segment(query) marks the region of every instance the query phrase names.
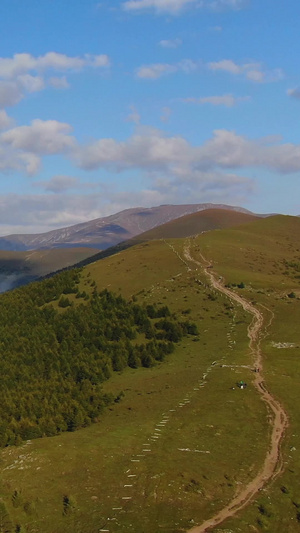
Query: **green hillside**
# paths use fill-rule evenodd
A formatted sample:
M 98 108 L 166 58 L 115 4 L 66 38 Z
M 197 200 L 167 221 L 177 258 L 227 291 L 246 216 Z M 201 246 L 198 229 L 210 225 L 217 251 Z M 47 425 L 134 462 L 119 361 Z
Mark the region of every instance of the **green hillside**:
M 213 230 L 233 227 L 254 222 L 260 217 L 247 213 L 217 208 L 219 209 L 207 209 L 188 215 L 183 216 L 164 224 L 158 226 L 153 229 L 142 233 L 133 238 L 120 243 L 81 261 L 79 266 L 85 266 L 91 263 L 122 252 L 133 246 L 145 242 L 162 239 L 175 239 L 197 235 L 204 232 Z
M 278 216 L 253 221 L 242 226 L 205 233 L 197 237 L 144 242 L 77 271 L 75 287 L 68 291 L 60 281 L 44 290 L 35 284 L 0 297 L 4 306 L 5 297 L 16 298 L 14 305 L 29 309 L 34 323 L 51 314 L 60 333 L 71 374 L 78 378 L 80 354 L 94 357 L 90 372 L 95 365 L 95 348 L 87 345 L 75 348 L 73 338 L 87 343 L 81 337 L 81 317 L 87 316 L 87 332 L 97 318 L 90 315 L 92 303 L 96 297 L 99 317 L 103 316 L 98 299 L 112 293 L 121 307 L 108 316 L 108 323 L 116 323 L 118 313 L 125 317 L 124 327 L 128 329 L 127 320 L 135 306 L 147 320 L 148 332 L 133 324 L 132 350 L 137 352 L 139 345 L 154 342 L 146 337 L 151 330 L 159 334 L 155 342 L 168 342 L 169 327 L 159 330 L 154 323 L 165 320 L 154 316 L 158 309 L 169 308 L 174 326 L 179 325 L 181 335 L 173 353 L 152 359 L 151 364 L 120 365 L 107 381 L 101 380 L 101 394 L 112 401 L 97 413 L 95 424 L 80 423 L 81 429 L 4 448 L 1 454 L 2 520 L 8 531 L 55 533 L 95 533 L 99 531 L 141 533 L 187 531 L 212 516 L 229 502 L 240 488 L 253 479 L 261 467 L 269 448 L 270 414 L 253 385 L 254 373 L 248 345 L 247 328 L 253 318 L 238 305 L 210 287 L 201 267 L 188 259 L 185 250 L 189 247 L 193 258 L 202 263 L 202 253 L 212 266 L 212 270 L 237 292 L 253 302 L 264 313 L 267 335 L 262 340 L 265 379 L 267 386 L 287 409 L 290 425 L 282 446 L 284 471 L 273 483 L 267 485 L 244 510 L 217 527 L 215 531 L 245 531 L 294 532 L 298 526 L 300 507 L 299 461 L 297 451 L 300 446 L 300 423 L 297 404 L 300 373 L 298 332 L 300 283 L 299 218 Z M 28 324 L 23 330 L 23 351 L 18 352 L 23 364 L 32 350 L 28 338 L 33 328 Z M 91 402 L 91 379 L 85 367 L 85 397 L 82 404 Z M 46 356 L 35 340 L 35 352 L 30 364 L 34 366 Z M 45 400 L 36 384 L 31 392 L 45 408 Z M 75 330 L 63 327 L 71 316 L 75 319 Z M 14 401 L 15 381 L 5 385 Z M 249 384 L 243 392 L 235 384 L 242 379 Z M 182 324 L 197 325 L 192 336 Z M 17 353 L 13 343 L 8 361 Z M 61 352 L 56 350 L 57 363 L 62 360 Z M 45 392 L 49 383 L 46 375 Z M 57 381 L 61 389 L 65 383 Z
M 205 210 L 190 214 L 171 221 L 158 227 L 143 233 L 132 239 L 133 242 L 138 242 L 158 239 L 163 238 L 167 239 L 174 238 L 180 238 L 187 237 L 199 234 L 203 232 L 219 229 L 229 228 L 232 227 L 253 222 L 260 217 L 251 214 L 235 211 L 223 209 L 207 209 Z

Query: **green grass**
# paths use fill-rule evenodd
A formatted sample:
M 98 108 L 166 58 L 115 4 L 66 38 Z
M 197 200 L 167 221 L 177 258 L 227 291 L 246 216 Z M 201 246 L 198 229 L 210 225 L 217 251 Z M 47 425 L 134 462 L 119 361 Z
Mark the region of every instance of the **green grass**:
M 240 307 L 231 305 L 228 299 L 211 290 L 202 272 L 183 262 L 183 240 L 157 241 L 136 246 L 84 268 L 80 291 L 92 292 L 94 280 L 99 290 L 107 288 L 139 302 L 167 304 L 176 315 L 196 321 L 200 331 L 199 340 L 185 339 L 165 362 L 150 369 L 131 369 L 115 374 L 104 386 L 105 391 L 125 394 L 123 400 L 106 411 L 98 423 L 83 430 L 53 438 L 37 440 L 18 448 L 7 448 L 2 453 L 1 495 L 14 522 L 25 526 L 27 532 L 53 533 L 55 523 L 55 533 L 96 533 L 102 528 L 114 532 L 148 533 L 184 531 L 210 517 L 228 503 L 239 488 L 256 475 L 267 452 L 270 432 L 267 409 L 252 385 L 251 357 L 248 349 L 247 328 L 251 318 Z M 219 526 L 217 530 L 288 532 L 297 531 L 297 506 L 300 501 L 299 474 L 300 425 L 298 407 L 300 368 L 299 348 L 277 349 L 272 342 L 300 342 L 297 334 L 300 300 L 285 297 L 290 290 L 298 290 L 299 282 L 292 267 L 286 269 L 283 260 L 297 260 L 298 221 L 275 217 L 236 229 L 211 232 L 192 240 L 195 258 L 200 250 L 213 261 L 215 271 L 231 283 L 245 282 L 246 288 L 237 290 L 250 299 L 271 309 L 275 316 L 263 345 L 265 376 L 268 388 L 284 403 L 290 418 L 290 426 L 283 446 L 285 473 L 259 494 L 256 501 L 235 517 Z M 169 419 L 165 426 L 161 425 L 161 438 L 151 440 L 155 429 L 167 412 Z M 16 490 L 22 497 L 19 507 L 13 507 L 12 497 Z M 235 385 L 241 378 L 249 384 L 242 392 Z M 72 502 L 64 515 L 64 496 Z M 150 442 L 152 452 L 143 452 L 143 444 Z M 203 374 L 207 374 L 203 388 Z M 266 320 L 271 315 L 265 310 Z M 128 496 L 133 500 L 121 500 Z
M 252 372 L 247 369 L 221 367 L 222 362 L 234 365 L 249 364 L 246 331 L 249 319 L 242 310 L 231 308 L 226 298 L 214 295 L 210 289 L 199 284 L 201 273 L 188 270 L 186 266 L 168 245 L 161 241 L 126 250 L 126 268 L 120 254 L 88 267 L 84 272 L 81 290 L 92 290 L 91 280 L 95 280 L 99 289 L 106 287 L 130 297 L 134 295 L 141 302 L 159 302 L 168 304 L 173 312 L 196 321 L 200 330 L 199 342 L 194 342 L 192 337 L 183 341 L 166 362 L 151 369 L 129 369 L 121 374 L 116 374 L 103 386 L 107 392 L 125 392 L 124 400 L 105 413 L 98 424 L 77 432 L 47 439 L 37 440 L 21 448 L 10 448 L 2 451 L 2 496 L 13 519 L 25 525 L 28 531 L 52 532 L 54 522 L 56 532 L 97 532 L 108 518 L 117 518 L 109 524 L 109 531 L 153 532 L 154 528 L 164 531 L 187 530 L 195 522 L 201 521 L 230 500 L 240 483 L 244 483 L 255 474 L 256 465 L 261 463 L 266 452 L 267 442 L 263 435 L 268 431 L 265 408 L 251 385 Z M 151 442 L 151 453 L 133 463 L 132 458 L 139 454 L 161 420 L 164 413 L 169 413 L 170 418 L 157 442 Z M 22 493 L 23 502 L 30 502 L 35 510 L 30 516 L 24 511 L 24 503 L 19 508 L 13 507 L 11 499 L 15 490 Z M 131 491 L 132 500 L 121 500 L 126 493 L 127 469 L 137 474 Z M 74 510 L 63 516 L 63 499 L 65 495 L 75 500 Z M 250 383 L 247 391 L 241 391 L 234 386 L 239 379 L 244 379 Z M 203 375 L 210 367 L 204 388 L 199 387 Z M 227 333 L 232 323 L 231 339 L 237 342 L 230 347 Z M 182 243 L 175 241 L 170 243 L 182 254 Z M 113 514 L 112 509 L 125 503 L 125 510 Z M 191 402 L 179 407 L 186 397 Z
M 299 480 L 300 464 L 298 451 L 300 447 L 299 391 L 300 377 L 300 342 L 298 325 L 300 317 L 300 302 L 298 298 L 288 298 L 287 294 L 294 290 L 296 296 L 300 294 L 299 278 L 293 264 L 299 261 L 300 251 L 298 246 L 300 222 L 296 217 L 272 217 L 267 220 L 257 222 L 247 227 L 241 227 L 229 232 L 216 232 L 201 236 L 195 244 L 195 250 L 199 249 L 212 260 L 215 270 L 224 277 L 227 282 L 234 283 L 245 282 L 246 286 L 244 290 L 237 289 L 239 293 L 255 301 L 266 316 L 267 323 L 271 315 L 264 306 L 274 313 L 274 318 L 268 330 L 268 335 L 263 342 L 264 366 L 264 374 L 267 386 L 274 396 L 282 402 L 288 414 L 290 424 L 282 446 L 282 453 L 284 472 L 276 480 L 265 487 L 257 496 L 254 502 L 235 517 L 218 526 L 219 531 L 266 531 L 274 533 L 285 531 L 291 533 L 300 530 L 299 512 L 300 506 L 300 484 Z M 290 347 L 282 348 L 275 347 L 285 342 Z

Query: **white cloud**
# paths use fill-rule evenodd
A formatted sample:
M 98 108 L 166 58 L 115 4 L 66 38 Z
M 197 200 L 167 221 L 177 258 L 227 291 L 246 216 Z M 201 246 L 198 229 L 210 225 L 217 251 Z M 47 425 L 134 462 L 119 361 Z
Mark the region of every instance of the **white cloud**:
M 96 68 L 109 66 L 110 61 L 108 56 L 104 54 L 100 55 L 92 55 L 86 54 L 81 57 L 71 57 L 64 54 L 53 52 L 48 52 L 43 56 L 35 57 L 28 53 L 16 54 L 11 58 L 0 58 L 0 77 L 4 79 L 15 79 L 19 76 L 33 71 L 37 72 L 51 69 L 60 71 L 79 70 L 87 66 Z
M 138 68 L 136 72 L 137 77 L 139 78 L 148 79 L 153 79 L 151 80 L 157 79 L 165 75 L 167 75 L 175 72 L 179 69 L 175 66 L 170 64 L 153 64 L 151 65 L 143 66 Z
M 264 81 L 265 77 L 265 73 L 260 70 L 250 70 L 246 72 L 246 76 L 249 80 L 260 83 Z
M 174 38 L 176 39 L 162 40 L 158 43 L 161 47 L 166 48 L 177 48 L 182 44 L 182 40 L 178 38 Z
M 29 153 L 23 153 L 13 149 L 0 141 L 0 173 L 7 173 L 11 171 L 15 171 L 24 172 L 29 175 L 33 175 L 39 170 L 40 164 L 40 159 L 35 154 Z
M 72 153 L 79 166 L 88 170 L 103 168 L 120 172 L 127 169 L 138 169 L 146 171 L 150 175 L 159 172 L 169 176 L 180 176 L 186 180 L 196 172 L 215 172 L 216 170 L 253 167 L 264 167 L 282 173 L 296 172 L 300 170 L 300 145 L 290 144 L 267 143 L 262 140 L 250 140 L 231 131 L 225 130 L 216 130 L 212 138 L 202 145 L 193 146 L 185 139 L 179 136 L 167 137 L 160 130 L 139 128 L 138 132 L 126 141 L 118 142 L 113 139 L 102 139 L 94 142 L 85 147 L 79 147 Z
M 14 80 L 0 80 L 0 108 L 8 107 L 9 106 L 13 106 L 23 99 L 23 98 L 26 93 L 32 93 L 40 91 L 44 89 L 46 85 L 44 79 L 40 76 L 33 76 L 29 74 L 24 74 L 19 76 Z
M 44 121 L 37 119 L 32 121 L 31 126 L 18 126 L 3 133 L 0 137 L 0 141 L 2 145 L 8 145 L 13 149 L 40 155 L 54 154 L 66 152 L 72 148 L 75 143 L 74 138 L 69 135 L 72 129 L 70 125 L 53 120 Z
M 0 58 L 0 108 L 14 105 L 22 99 L 26 93 L 31 93 L 43 90 L 47 85 L 57 88 L 67 88 L 69 85 L 65 77 L 51 77 L 47 80 L 47 73 L 53 71 L 80 71 L 84 68 L 101 68 L 108 67 L 110 63 L 109 57 L 105 54 L 99 55 L 94 55 L 86 54 L 81 57 L 72 57 L 54 52 L 49 52 L 43 56 L 35 57 L 26 53 L 16 54 L 11 58 Z
M 155 80 L 163 76 L 175 73 L 180 71 L 188 74 L 195 71 L 199 68 L 199 64 L 194 61 L 190 59 L 185 59 L 175 64 L 160 63 L 141 66 L 136 71 L 136 77 L 144 79 Z
M 128 11 L 140 11 L 150 9 L 154 9 L 157 13 L 161 13 L 168 12 L 166 13 L 176 14 L 186 7 L 193 4 L 197 3 L 197 0 L 129 0 L 123 3 L 123 8 Z
M 214 137 L 205 143 L 199 150 L 200 161 L 209 167 L 228 168 L 263 167 L 274 170 L 280 173 L 290 173 L 300 171 L 300 145 L 296 145 L 291 143 L 281 144 L 266 144 L 264 140 L 254 141 L 248 139 L 233 132 L 225 130 L 215 130 Z
M 6 81 L 0 81 L 0 108 L 3 108 L 8 106 L 12 106 L 19 102 L 22 98 L 23 96 L 21 88 L 20 88 L 16 82 Z
M 219 106 L 221 105 L 227 107 L 232 107 L 236 105 L 240 102 L 250 100 L 250 97 L 236 97 L 231 94 L 224 95 L 216 96 L 198 97 L 200 98 L 190 97 L 181 99 L 182 102 L 198 104 L 202 105 L 205 104 L 210 104 L 215 106 Z
M 244 75 L 248 79 L 256 83 L 269 82 L 275 82 L 283 79 L 284 75 L 282 69 L 278 68 L 271 70 L 266 70 L 261 63 L 253 63 L 255 62 L 240 64 L 235 63 L 232 59 L 224 59 L 217 62 L 211 62 L 207 64 L 208 70 L 217 71 L 222 71 L 227 72 L 234 75 Z
M 144 10 L 153 10 L 158 14 L 168 13 L 173 15 L 177 15 L 186 8 L 190 7 L 194 7 L 202 9 L 208 9 L 214 11 L 235 10 L 239 10 L 246 6 L 249 0 L 126 0 L 122 5 L 124 10 L 134 12 L 141 12 Z
M 219 70 L 228 72 L 234 74 L 239 74 L 241 73 L 243 69 L 233 61 L 229 59 L 225 59 L 217 62 L 212 62 L 208 63 L 208 68 L 211 70 L 215 71 Z
M 14 120 L 10 117 L 7 114 L 5 110 L 0 110 L 0 130 L 5 130 L 12 126 L 14 124 Z
M 6 58 L 0 57 L 0 77 L 6 79 L 12 79 L 21 74 L 23 74 L 32 70 L 35 68 L 35 58 L 29 54 L 25 53 L 20 54 L 16 54 L 11 58 Z
M 130 170 L 138 170 L 149 184 L 137 193 L 129 189 L 126 181 L 126 190 L 116 189 L 116 185 L 106 185 L 102 192 L 95 191 L 87 195 L 83 189 L 91 186 L 85 185 L 74 176 L 58 175 L 48 180 L 40 181 L 35 184 L 45 190 L 48 194 L 34 195 L 8 195 L 0 198 L 0 224 L 15 224 L 15 212 L 18 212 L 18 224 L 39 227 L 39 231 L 92 219 L 136 205 L 155 205 L 165 203 L 215 202 L 241 204 L 254 192 L 255 182 L 243 175 L 243 169 L 263 167 L 284 174 L 300 171 L 300 145 L 284 143 L 276 137 L 253 140 L 227 130 L 218 130 L 204 143 L 194 146 L 181 136 L 168 136 L 158 130 L 138 126 L 136 133 L 125 141 L 119 142 L 114 139 L 100 139 L 81 148 L 70 135 L 70 126 L 66 124 L 37 121 L 25 129 L 13 128 L 0 136 L 0 169 L 26 171 L 32 175 L 39 166 L 39 156 L 45 154 L 62 153 L 86 170 L 101 169 L 119 173 Z M 82 189 L 82 194 L 65 194 L 77 188 Z
M 29 74 L 25 74 L 18 77 L 17 80 L 20 86 L 30 93 L 37 92 L 43 90 L 45 87 L 45 83 L 43 78 L 39 76 L 33 76 Z
M 285 143 L 276 138 L 252 140 L 228 130 L 216 130 L 206 142 L 198 145 L 193 145 L 181 136 L 168 136 L 159 130 L 138 126 L 135 134 L 126 140 L 121 142 L 107 138 L 100 139 L 81 147 L 70 134 L 72 128 L 67 124 L 51 121 L 36 120 L 30 126 L 14 127 L 0 135 L 0 171 L 20 171 L 33 175 L 39 169 L 40 159 L 43 155 L 61 154 L 72 160 L 76 165 L 88 171 L 99 169 L 120 173 L 131 170 L 138 171 L 149 184 L 143 192 L 135 193 L 154 203 L 179 203 L 201 201 L 219 201 L 223 203 L 243 203 L 246 197 L 253 192 L 254 181 L 240 174 L 245 168 L 265 168 L 284 174 L 300 171 L 300 145 Z M 99 216 L 105 205 L 112 207 L 112 213 L 118 204 L 122 208 L 130 207 L 135 203 L 132 191 L 123 192 L 109 187 L 101 194 L 94 190 L 95 194 L 67 195 L 67 190 L 89 188 L 93 185 L 80 183 L 78 179 L 72 176 L 58 175 L 49 180 L 40 181 L 35 184 L 47 191 L 47 195 L 34 195 L 25 201 L 23 209 L 35 208 L 38 212 L 32 215 L 28 212 L 28 224 L 34 224 L 40 215 L 43 224 L 62 225 Z M 79 196 L 83 201 L 79 206 Z
M 0 234 L 6 235 L 13 233 L 41 233 L 57 228 L 88 221 L 120 211 L 138 205 L 149 207 L 162 204 L 175 203 L 213 202 L 239 204 L 244 203 L 253 190 L 252 180 L 230 173 L 223 174 L 218 172 L 196 172 L 187 178 L 179 175 L 174 179 L 156 174 L 150 186 L 138 191 L 134 190 L 116 190 L 113 185 L 104 185 L 103 191 L 90 194 L 67 194 L 65 189 L 61 191 L 55 190 L 51 195 L 51 182 L 55 187 L 55 180 L 49 180 L 49 192 L 45 194 L 9 194 L 0 196 Z M 62 186 L 66 176 L 60 176 Z M 47 182 L 41 182 L 42 186 L 47 186 Z M 18 218 L 16 226 L 16 213 L 18 213 Z
M 43 155 L 68 154 L 73 150 L 76 145 L 75 139 L 68 134 L 72 131 L 70 125 L 56 121 L 44 121 L 36 119 L 28 126 L 19 126 L 6 130 L 0 134 L 0 172 L 8 172 L 14 170 L 27 173 L 29 175 L 33 175 L 37 173 L 40 168 L 41 158 Z M 12 125 L 7 122 L 8 117 L 1 112 L 0 116 L 4 122 L 5 127 Z
M 126 142 L 118 142 L 113 139 L 101 139 L 91 144 L 84 148 L 78 149 L 77 156 L 80 166 L 87 169 L 103 167 L 116 168 L 120 170 L 124 169 L 137 167 L 151 169 L 163 168 L 165 169 L 170 165 L 172 166 L 190 156 L 192 149 L 188 142 L 181 137 L 165 137 L 160 131 L 147 128 L 141 128 L 141 132 L 133 136 Z

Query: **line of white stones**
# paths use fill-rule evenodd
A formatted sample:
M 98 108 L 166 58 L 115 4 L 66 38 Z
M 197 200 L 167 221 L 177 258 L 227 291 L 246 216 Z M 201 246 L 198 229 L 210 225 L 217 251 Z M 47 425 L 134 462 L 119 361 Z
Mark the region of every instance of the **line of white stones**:
M 162 413 L 160 421 L 155 425 L 153 433 L 145 440 L 139 453 L 132 455 L 130 460 L 131 466 L 124 473 L 127 479 L 123 484 L 123 488 L 126 489 L 124 496 L 122 496 L 120 505 L 112 508 L 113 516 L 107 519 L 99 531 L 102 533 L 110 533 L 109 524 L 111 522 L 117 522 L 117 516 L 120 511 L 126 511 L 125 507 L 132 499 L 131 493 L 134 487 L 134 483 L 138 477 L 138 471 L 133 469 L 138 466 L 142 459 L 152 452 L 152 448 L 159 440 L 163 435 L 163 430 L 170 420 L 170 416 L 176 413 L 177 409 L 181 409 L 190 403 L 195 392 L 200 391 L 207 383 L 207 377 L 208 375 L 218 363 L 218 361 L 213 361 L 202 375 L 196 386 L 193 387 L 193 390 L 186 394 L 183 400 L 179 401 L 177 405 L 166 413 Z

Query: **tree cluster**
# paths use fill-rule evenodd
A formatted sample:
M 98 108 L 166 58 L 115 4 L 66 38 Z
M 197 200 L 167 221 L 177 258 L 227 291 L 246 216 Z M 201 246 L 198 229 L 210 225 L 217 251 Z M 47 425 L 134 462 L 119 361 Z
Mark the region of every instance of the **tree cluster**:
M 105 406 L 121 399 L 103 393 L 102 384 L 115 371 L 121 371 L 128 366 L 134 368 L 141 366 L 150 367 L 174 350 L 174 343 L 179 342 L 183 335 L 198 333 L 195 325 L 188 321 L 179 323 L 171 314 L 167 307 L 141 306 L 105 290 L 99 294 L 95 288 L 89 300 L 79 292 L 80 269 L 63 272 L 51 278 L 27 286 L 2 295 L 0 301 L 0 447 L 16 444 L 22 440 L 55 435 L 64 431 L 73 431 L 98 420 Z M 52 305 L 55 299 L 60 306 Z

